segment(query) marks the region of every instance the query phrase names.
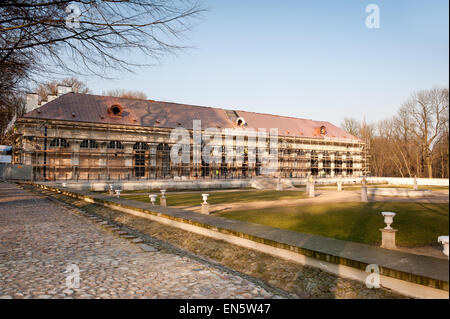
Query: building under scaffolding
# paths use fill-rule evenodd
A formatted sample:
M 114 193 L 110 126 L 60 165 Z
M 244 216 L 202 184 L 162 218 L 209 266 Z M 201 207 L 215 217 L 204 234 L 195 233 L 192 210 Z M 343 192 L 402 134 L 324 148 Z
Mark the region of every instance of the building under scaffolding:
M 240 178 L 261 176 L 261 160 L 264 155 L 257 154 L 254 164 L 249 161 L 249 155 L 244 144 L 244 155 L 241 161 L 214 163 L 196 162 L 191 159 L 188 163 L 173 164 L 170 157 L 170 151 L 174 142 L 169 135 L 175 128 L 186 128 L 191 134 L 191 151 L 193 146 L 193 120 L 200 120 L 203 128 L 215 128 L 219 130 L 239 128 L 243 130 L 278 129 L 278 170 L 272 175 L 283 177 L 305 177 L 311 174 L 318 177 L 345 176 L 360 176 L 370 174 L 365 143 L 330 123 L 282 116 L 172 103 L 72 93 L 64 93 L 41 106 L 37 106 L 37 97 L 31 96 L 28 100 L 27 113 L 15 123 L 16 138 L 13 154 L 13 163 L 32 166 L 33 180 L 127 180 L 178 178 L 183 179 L 214 178 Z M 225 146 L 221 157 L 225 158 Z

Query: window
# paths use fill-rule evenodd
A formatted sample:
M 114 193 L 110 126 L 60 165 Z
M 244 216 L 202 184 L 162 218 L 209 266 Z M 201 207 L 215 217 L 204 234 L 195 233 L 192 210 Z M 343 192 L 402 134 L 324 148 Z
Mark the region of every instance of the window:
M 109 109 L 108 107 L 108 113 L 113 116 L 120 117 L 122 115 L 123 111 L 123 109 L 121 105 L 115 104 L 116 105 L 112 105 Z
M 157 147 L 156 156 L 156 164 L 157 172 L 156 170 L 157 177 L 161 177 L 164 178 L 170 175 L 170 147 L 168 144 L 164 143 L 160 143 Z
M 236 119 L 236 124 L 239 126 L 244 126 L 246 123 L 244 119 L 245 118 L 239 117 Z
M 98 148 L 98 143 L 94 140 L 83 140 L 80 145 L 80 148 Z
M 122 149 L 124 148 L 121 142 L 117 141 L 110 141 L 108 145 L 108 148 L 111 149 Z
M 148 150 L 149 148 L 148 144 L 143 142 L 136 142 L 133 147 L 134 150 Z
M 59 138 L 54 138 L 50 143 L 50 147 L 56 147 L 67 148 L 69 147 L 69 143 L 65 140 L 67 139 Z
M 144 177 L 145 175 L 145 152 L 139 151 L 135 153 L 135 176 L 138 177 Z

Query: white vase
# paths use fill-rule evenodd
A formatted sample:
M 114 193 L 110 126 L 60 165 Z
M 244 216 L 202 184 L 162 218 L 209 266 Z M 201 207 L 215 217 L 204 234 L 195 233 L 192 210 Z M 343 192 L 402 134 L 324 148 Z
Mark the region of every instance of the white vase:
M 209 194 L 202 194 L 203 202 L 203 204 L 207 204 L 207 201 Z
M 384 222 L 385 222 L 387 226 L 383 229 L 392 229 L 390 225 L 393 223 L 393 219 L 396 214 L 392 212 L 382 212 L 382 214 L 384 217 Z
M 157 195 L 153 194 L 152 194 L 150 195 L 149 196 L 150 200 L 153 206 L 154 204 L 155 206 Z

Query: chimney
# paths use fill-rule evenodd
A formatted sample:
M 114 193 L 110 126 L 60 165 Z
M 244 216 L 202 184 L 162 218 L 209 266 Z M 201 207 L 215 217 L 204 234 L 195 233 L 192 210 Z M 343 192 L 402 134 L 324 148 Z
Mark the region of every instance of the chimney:
M 26 97 L 26 103 L 25 112 L 27 113 L 37 108 L 38 106 L 38 94 L 34 93 L 28 93 Z
M 57 95 L 58 97 L 65 94 L 73 92 L 72 91 L 72 87 L 70 86 L 57 85 Z
M 47 97 L 47 101 L 50 102 L 52 101 L 58 97 L 57 95 L 48 95 Z

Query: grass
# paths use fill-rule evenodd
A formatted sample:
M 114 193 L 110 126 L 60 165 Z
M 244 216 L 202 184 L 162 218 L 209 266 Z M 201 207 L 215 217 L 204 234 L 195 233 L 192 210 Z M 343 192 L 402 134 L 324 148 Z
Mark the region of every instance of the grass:
M 412 203 L 379 202 L 373 203 L 358 203 L 339 203 L 263 209 L 234 211 L 221 213 L 220 216 L 227 218 L 267 225 L 273 227 L 329 237 L 349 241 L 375 245 L 380 245 L 381 235 L 379 229 L 385 226 L 380 211 L 392 211 L 396 213 L 392 227 L 398 229 L 396 241 L 399 246 L 407 246 L 411 247 L 432 244 L 436 244 L 438 236 L 449 234 L 449 204 Z
M 208 204 L 219 204 L 228 203 L 260 201 L 280 200 L 287 199 L 297 199 L 304 198 L 307 196 L 305 192 L 301 191 L 274 191 L 272 190 L 264 191 L 254 190 L 256 191 L 216 192 L 210 193 L 208 200 Z M 197 192 L 195 193 L 190 193 L 166 194 L 167 202 L 167 206 L 199 206 L 202 202 L 202 198 L 201 193 Z M 148 195 L 127 195 L 123 198 L 146 202 L 150 202 Z M 204 193 L 208 193 L 208 191 L 204 191 Z M 159 204 L 159 196 L 157 202 Z

